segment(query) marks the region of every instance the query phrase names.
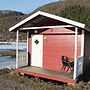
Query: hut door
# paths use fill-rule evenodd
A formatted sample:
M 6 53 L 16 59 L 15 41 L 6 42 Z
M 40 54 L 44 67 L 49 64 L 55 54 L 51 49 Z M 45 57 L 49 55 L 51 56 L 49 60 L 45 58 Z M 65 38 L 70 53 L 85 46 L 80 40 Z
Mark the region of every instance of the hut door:
M 32 35 L 32 48 L 31 61 L 31 66 L 33 66 L 42 67 L 42 63 L 43 53 L 43 35 Z

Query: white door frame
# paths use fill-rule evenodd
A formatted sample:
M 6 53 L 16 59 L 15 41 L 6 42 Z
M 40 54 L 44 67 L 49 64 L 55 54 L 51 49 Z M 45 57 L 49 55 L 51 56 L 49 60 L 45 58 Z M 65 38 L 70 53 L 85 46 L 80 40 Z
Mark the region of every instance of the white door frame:
M 33 34 L 35 35 L 31 35 L 31 39 L 33 40 L 37 38 L 37 41 L 39 38 L 40 42 L 39 40 L 39 46 L 35 45 L 34 42 L 36 41 L 31 41 L 31 66 L 41 67 L 42 69 L 43 65 L 43 35 L 37 35 Z M 32 47 L 32 45 L 33 45 L 33 46 Z

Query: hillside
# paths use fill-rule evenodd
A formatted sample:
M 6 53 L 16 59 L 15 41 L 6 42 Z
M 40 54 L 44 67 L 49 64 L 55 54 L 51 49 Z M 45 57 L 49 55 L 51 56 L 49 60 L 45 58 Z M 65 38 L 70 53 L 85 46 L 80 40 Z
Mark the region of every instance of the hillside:
M 38 11 L 38 10 L 46 12 L 60 16 L 71 19 L 77 21 L 82 22 L 80 23 L 85 23 L 89 28 L 90 26 L 90 0 L 63 0 L 61 1 L 50 3 L 41 7 L 40 7 L 34 11 Z
M 11 16 L 14 15 L 12 16 L 19 15 L 24 15 L 24 13 L 15 11 L 7 10 L 0 10 L 0 17 L 4 16 L 8 17 L 6 16 Z
M 30 15 L 35 12 L 39 10 L 42 11 L 46 12 L 60 16 L 71 19 L 77 21 L 82 22 L 80 23 L 85 23 L 89 28 L 90 26 L 90 0 L 62 0 L 62 1 L 60 0 L 60 1 L 47 4 L 43 6 L 36 9 L 36 10 L 31 13 L 27 15 L 23 13 L 15 11 L 5 10 L 0 10 L 0 41 L 11 41 L 15 40 L 16 36 L 17 35 L 12 32 L 10 32 L 8 31 L 10 27 L 14 25 L 19 22 L 25 18 L 29 15 Z
M 40 7 L 35 10 L 36 11 L 41 10 L 39 11 L 43 11 L 54 14 L 58 14 L 59 13 L 67 7 L 70 6 L 78 5 L 83 6 L 89 7 L 90 5 L 90 0 L 60 0 L 57 2 L 53 2 Z
M 16 38 L 14 33 L 13 32 L 9 32 L 9 28 L 17 23 L 22 20 L 26 17 L 26 15 L 20 12 L 13 11 L 7 10 L 0 10 L 0 41 L 10 41 L 8 40 L 12 41 L 16 39 L 14 38 Z

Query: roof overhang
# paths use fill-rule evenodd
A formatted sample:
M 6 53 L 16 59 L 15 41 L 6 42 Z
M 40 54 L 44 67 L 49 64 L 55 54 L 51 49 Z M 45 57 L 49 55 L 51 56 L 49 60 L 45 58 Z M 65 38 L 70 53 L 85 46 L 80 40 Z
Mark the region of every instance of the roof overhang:
M 31 15 L 17 24 L 13 26 L 10 28 L 9 27 L 9 31 L 13 31 L 22 25 L 31 20 L 40 15 L 45 17 L 57 20 L 62 22 L 67 23 L 74 26 L 82 28 L 85 28 L 85 24 L 78 22 L 68 19 L 61 17 L 51 14 L 45 12 L 39 11 Z

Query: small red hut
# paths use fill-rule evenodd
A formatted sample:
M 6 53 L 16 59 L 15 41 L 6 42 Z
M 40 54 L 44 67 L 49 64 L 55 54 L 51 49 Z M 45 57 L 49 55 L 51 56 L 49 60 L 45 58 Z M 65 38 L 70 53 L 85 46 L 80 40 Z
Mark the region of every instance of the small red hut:
M 90 46 L 88 41 L 90 40 L 90 34 L 89 30 L 85 29 L 85 24 L 80 23 L 72 20 L 61 17 L 51 14 L 44 12 L 38 11 L 22 21 L 17 24 L 9 29 L 9 31 L 13 31 L 17 32 L 17 36 L 16 47 L 17 45 L 16 52 L 16 69 L 18 72 L 39 77 L 46 78 L 58 81 L 75 84 L 79 75 L 83 74 L 85 71 L 87 67 L 86 66 L 88 65 L 89 55 L 90 50 L 89 49 Z M 27 32 L 27 52 L 19 52 L 18 47 L 19 40 L 18 35 L 19 37 L 19 32 Z M 71 62 L 73 62 L 73 65 L 70 67 L 62 62 L 62 56 L 66 57 L 63 59 L 67 59 L 68 56 L 69 65 L 70 63 Z M 71 73 L 71 69 L 73 68 L 73 73 Z M 84 61 L 84 65 L 83 63 Z

